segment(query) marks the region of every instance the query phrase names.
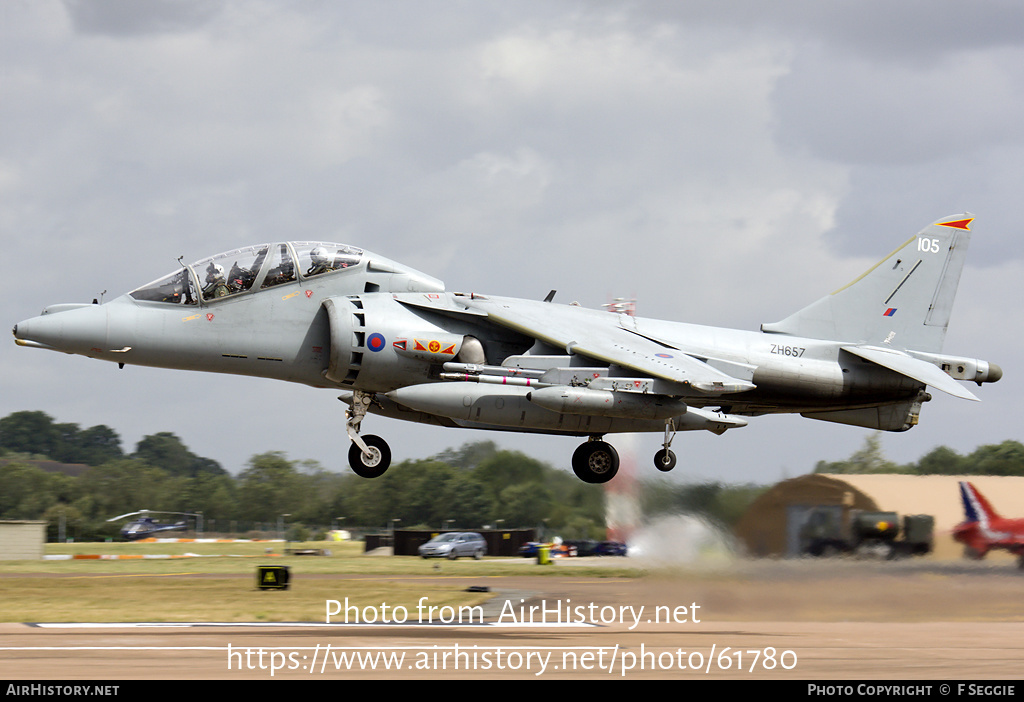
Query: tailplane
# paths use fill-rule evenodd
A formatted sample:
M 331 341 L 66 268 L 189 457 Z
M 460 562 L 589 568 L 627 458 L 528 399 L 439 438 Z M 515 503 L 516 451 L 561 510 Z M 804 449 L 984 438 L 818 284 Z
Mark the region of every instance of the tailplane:
M 888 256 L 851 283 L 801 310 L 780 322 L 762 325 L 762 331 L 816 339 L 837 340 L 859 345 L 884 345 L 888 348 L 938 353 L 942 347 L 971 234 L 970 226 L 975 217 L 967 213 L 941 219 L 909 239 Z

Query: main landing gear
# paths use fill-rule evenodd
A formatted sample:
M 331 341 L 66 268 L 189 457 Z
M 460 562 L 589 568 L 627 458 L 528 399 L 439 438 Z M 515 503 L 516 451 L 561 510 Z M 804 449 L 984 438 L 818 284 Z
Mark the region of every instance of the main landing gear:
M 619 468 L 620 461 L 616 449 L 598 436 L 591 436 L 589 440 L 577 448 L 572 457 L 573 472 L 584 482 L 594 484 L 606 483 L 615 476 Z M 658 470 L 665 472 L 673 470 L 677 463 L 676 454 L 669 448 L 676 433 L 674 419 L 666 420 L 663 448 L 654 455 L 654 463 Z
M 351 442 L 348 457 L 353 472 L 364 478 L 375 478 L 384 474 L 390 465 L 392 456 L 390 448 L 384 439 L 375 435 L 359 436 L 361 423 L 373 401 L 373 393 L 357 390 L 352 393 L 350 408 L 347 412 L 346 430 Z M 572 468 L 577 477 L 589 484 L 601 484 L 610 481 L 618 472 L 620 461 L 616 448 L 595 435 L 577 448 L 572 457 Z M 669 448 L 676 432 L 673 419 L 666 420 L 663 448 L 655 454 L 654 462 L 658 470 L 667 472 L 673 469 L 677 462 L 676 456 Z
M 386 441 L 381 437 L 374 435 L 359 436 L 359 428 L 373 398 L 371 393 L 355 390 L 351 402 L 351 409 L 347 411 L 346 431 L 352 442 L 348 455 L 350 466 L 357 475 L 364 478 L 375 478 L 381 476 L 391 464 L 391 451 Z
M 599 484 L 607 482 L 613 478 L 619 469 L 619 457 L 614 447 L 595 436 L 579 446 L 574 453 L 572 459 L 573 472 L 584 482 L 594 484 Z

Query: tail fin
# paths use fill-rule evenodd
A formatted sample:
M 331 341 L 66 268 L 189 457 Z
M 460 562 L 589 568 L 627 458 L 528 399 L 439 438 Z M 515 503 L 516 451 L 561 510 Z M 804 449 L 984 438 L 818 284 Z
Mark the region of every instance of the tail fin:
M 995 511 L 984 496 L 969 482 L 961 481 L 959 485 L 965 512 L 965 518 L 967 522 L 978 522 L 987 527 L 994 519 L 1000 519 L 1000 515 Z
M 893 348 L 932 352 L 941 351 L 970 238 L 970 225 L 975 217 L 966 213 L 939 220 L 912 237 L 888 256 L 851 283 L 780 322 L 762 325 L 762 331 L 818 339 L 836 340 L 854 344 L 878 345 L 885 344 Z

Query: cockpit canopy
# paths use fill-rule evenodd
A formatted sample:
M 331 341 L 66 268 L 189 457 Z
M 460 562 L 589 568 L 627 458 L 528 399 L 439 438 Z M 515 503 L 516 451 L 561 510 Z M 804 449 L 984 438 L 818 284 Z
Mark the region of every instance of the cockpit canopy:
M 276 244 L 266 244 L 240 248 L 203 259 L 137 289 L 129 293 L 134 299 L 196 306 L 200 297 L 205 301 L 236 295 L 335 272 L 355 267 L 362 261 L 364 253 L 360 248 L 334 243 L 320 242 L 291 242 Z

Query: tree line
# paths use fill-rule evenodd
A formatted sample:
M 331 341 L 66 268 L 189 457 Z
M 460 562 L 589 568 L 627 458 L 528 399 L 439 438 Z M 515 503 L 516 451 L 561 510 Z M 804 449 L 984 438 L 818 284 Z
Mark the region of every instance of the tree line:
M 380 529 L 398 523 L 402 528 L 479 529 L 487 525 L 510 528 L 546 526 L 567 538 L 604 538 L 603 488 L 581 483 L 575 476 L 518 452 L 501 450 L 491 441 L 471 443 L 426 459 L 396 462 L 383 477 L 373 480 L 327 470 L 315 461 L 290 459 L 281 451 L 253 455 L 240 475 L 232 476 L 214 460 L 195 455 L 172 433 L 162 432 L 144 437 L 130 454 L 123 451 L 118 433 L 103 425 L 83 429 L 75 424 L 59 424 L 43 412 L 24 411 L 0 419 L 0 519 L 47 519 L 55 535 L 56 523 L 63 518 L 68 535 L 81 540 L 115 536 L 120 525 L 105 522 L 111 517 L 142 509 L 203 514 L 204 532 L 237 533 L 274 531 L 282 520 L 292 527 L 293 536 L 317 536 L 330 527 Z M 66 465 L 46 466 L 46 460 Z
M 500 450 L 492 441 L 472 442 L 429 458 L 398 461 L 379 479 L 364 480 L 351 473 L 328 471 L 315 461 L 290 459 L 281 451 L 253 455 L 242 472 L 233 476 L 215 461 L 192 453 L 174 433 L 162 432 L 143 437 L 131 453 L 124 452 L 119 435 L 108 427 L 57 423 L 44 412 L 24 411 L 0 419 L 0 519 L 42 519 L 50 522 L 51 537 L 56 537 L 58 520 L 64 519 L 67 535 L 82 540 L 116 536 L 120 525 L 105 521 L 111 517 L 142 509 L 203 514 L 205 532 L 239 536 L 276 534 L 280 520 L 289 526 L 289 539 L 320 535 L 328 528 L 378 530 L 390 527 L 440 529 L 539 528 L 567 539 L 604 539 L 606 524 L 603 486 L 583 484 L 571 473 L 515 451 Z M 937 447 L 913 464 L 899 465 L 885 459 L 879 433 L 868 435 L 864 446 L 844 461 L 816 463 L 815 473 L 879 473 L 1024 475 L 1024 444 L 1014 441 L 980 447 L 963 457 L 947 447 Z M 699 515 L 728 529 L 766 487 L 720 483 L 684 484 L 662 479 L 640 480 L 640 513 L 646 516 L 685 513 Z
M 968 455 L 961 455 L 954 450 L 944 446 L 937 447 L 921 457 L 918 461 L 907 464 L 898 464 L 888 460 L 885 456 L 881 446 L 881 433 L 877 432 L 868 436 L 863 446 L 846 459 L 834 462 L 818 461 L 814 473 L 858 474 L 889 473 L 920 475 L 969 475 L 1024 476 L 1024 444 L 1014 440 L 1008 440 L 998 444 L 981 445 Z

